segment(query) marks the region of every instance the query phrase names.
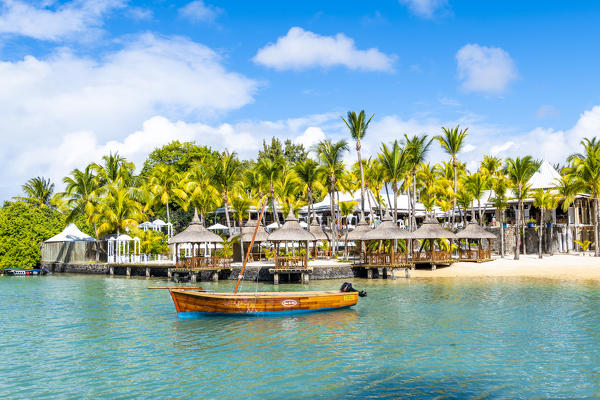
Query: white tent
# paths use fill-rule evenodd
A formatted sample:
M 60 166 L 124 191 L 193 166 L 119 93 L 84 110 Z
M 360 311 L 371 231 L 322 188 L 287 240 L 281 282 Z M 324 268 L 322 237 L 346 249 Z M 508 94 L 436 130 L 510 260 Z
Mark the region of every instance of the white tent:
M 537 171 L 533 175 L 528 182 L 532 190 L 539 189 L 546 189 L 555 188 L 557 185 L 557 180 L 561 180 L 561 176 L 553 167 L 548 161 L 544 160 Z
M 80 231 L 75 224 L 71 223 L 60 233 L 45 241 L 46 243 L 51 242 L 63 242 L 86 241 L 94 241 L 94 238 Z
M 225 226 L 219 223 L 217 223 L 213 225 L 207 228 L 207 229 L 212 230 L 225 230 L 229 229 Z

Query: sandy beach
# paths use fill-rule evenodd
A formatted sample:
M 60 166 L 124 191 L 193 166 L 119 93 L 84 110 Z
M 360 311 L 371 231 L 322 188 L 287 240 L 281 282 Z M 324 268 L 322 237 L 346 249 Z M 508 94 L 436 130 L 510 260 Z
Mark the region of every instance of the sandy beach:
M 462 262 L 456 263 L 449 267 L 443 267 L 433 271 L 426 269 L 419 269 L 412 272 L 411 276 L 420 278 L 443 277 L 528 277 L 558 279 L 591 280 L 600 281 L 600 258 L 578 255 L 563 255 L 545 256 L 540 260 L 537 255 L 521 255 L 519 260 L 514 260 L 512 254 L 503 259 L 497 258 L 490 262 L 482 263 L 472 263 Z

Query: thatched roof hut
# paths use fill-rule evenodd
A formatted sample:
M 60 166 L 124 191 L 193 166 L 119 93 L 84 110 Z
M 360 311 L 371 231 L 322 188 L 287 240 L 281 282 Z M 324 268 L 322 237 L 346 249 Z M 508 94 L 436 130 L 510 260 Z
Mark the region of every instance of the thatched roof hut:
M 474 222 L 470 222 L 466 228 L 462 230 L 455 234 L 455 237 L 459 239 L 496 239 L 496 235 L 483 229 L 481 226 Z
M 362 240 L 382 240 L 405 239 L 411 239 L 415 237 L 411 233 L 404 229 L 399 228 L 386 210 L 382 223 L 374 229 L 366 233 L 362 236 Z
M 416 231 L 412 233 L 412 237 L 416 239 L 455 239 L 456 235 L 450 231 L 443 228 L 436 219 L 431 217 L 426 217 L 422 225 Z
M 246 243 L 252 242 L 252 237 L 254 234 L 255 229 L 258 223 L 258 228 L 255 239 L 255 243 L 259 242 L 263 242 L 267 241 L 268 234 L 263 226 L 259 221 L 253 220 L 249 216 L 248 220 L 241 229 L 241 233 L 230 238 L 229 240 L 231 241 L 241 236 L 241 240 Z
M 287 217 L 283 226 L 279 229 L 275 231 L 268 235 L 267 240 L 272 242 L 291 241 L 313 241 L 317 240 L 313 234 L 306 230 L 301 227 L 297 219 L 294 215 L 292 210 L 290 207 L 290 211 Z
M 356 228 L 352 231 L 348 233 L 347 239 L 351 241 L 358 241 L 363 240 L 363 237 L 366 233 L 371 231 L 370 225 L 367 223 L 363 215 L 360 220 L 357 224 Z
M 324 232 L 322 228 L 319 224 L 315 215 L 309 227 L 309 232 L 312 233 L 317 241 L 329 241 L 330 239 L 328 235 Z
M 219 236 L 207 230 L 203 225 L 199 218 L 196 209 L 194 215 L 194 216 L 189 226 L 182 232 L 169 239 L 168 244 L 192 243 L 222 243 L 223 239 Z

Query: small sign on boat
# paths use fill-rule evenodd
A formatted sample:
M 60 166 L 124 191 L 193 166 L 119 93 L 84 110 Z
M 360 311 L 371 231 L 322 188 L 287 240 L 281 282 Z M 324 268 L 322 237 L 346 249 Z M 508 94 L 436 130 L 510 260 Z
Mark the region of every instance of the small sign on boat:
M 287 300 L 282 300 L 281 304 L 285 307 L 292 307 L 297 305 L 297 301 L 292 299 L 285 299 Z

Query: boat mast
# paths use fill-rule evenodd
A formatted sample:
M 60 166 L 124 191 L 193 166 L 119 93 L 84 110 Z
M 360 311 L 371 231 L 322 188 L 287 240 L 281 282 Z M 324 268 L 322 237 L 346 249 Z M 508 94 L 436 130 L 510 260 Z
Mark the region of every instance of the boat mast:
M 244 271 L 255 240 L 256 235 L 261 222 L 262 218 L 267 202 L 261 199 L 262 206 L 261 210 L 254 232 L 244 260 L 242 268 L 239 275 L 238 274 L 238 279 L 234 290 L 234 294 L 237 293 L 240 282 L 243 278 Z M 241 233 L 240 235 L 240 240 L 242 240 Z

